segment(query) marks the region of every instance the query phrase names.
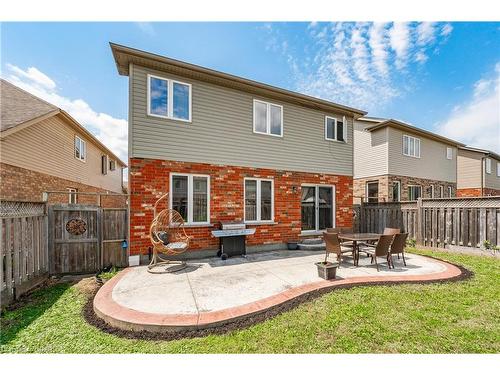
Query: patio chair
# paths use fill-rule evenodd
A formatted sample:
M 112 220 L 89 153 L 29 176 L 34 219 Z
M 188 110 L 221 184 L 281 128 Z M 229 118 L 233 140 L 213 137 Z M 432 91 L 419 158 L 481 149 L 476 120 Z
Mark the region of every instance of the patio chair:
M 385 227 L 383 233 L 385 235 L 393 235 L 398 234 L 402 231 L 398 228 L 395 228 Z
M 334 233 L 338 234 L 345 233 L 351 233 L 353 232 L 349 232 L 346 228 L 334 227 L 336 228 L 327 228 L 326 231 L 328 233 Z M 353 242 L 340 239 L 339 239 L 342 245 L 342 246 L 349 247 L 353 248 Z
M 334 254 L 337 256 L 337 260 L 340 266 L 342 259 L 342 254 L 350 253 L 354 256 L 352 248 L 343 247 L 338 237 L 338 233 L 323 233 L 323 237 L 325 244 L 326 248 L 325 261 L 326 262 L 330 254 Z
M 359 248 L 359 252 L 364 252 L 372 257 L 371 263 L 375 262 L 378 272 L 379 268 L 377 260 L 378 257 L 385 257 L 387 261 L 388 266 L 390 269 L 390 255 L 389 257 L 390 246 L 393 240 L 394 235 L 381 235 L 376 245 L 368 245 L 368 244 L 364 246 Z
M 153 249 L 153 253 L 151 261 L 148 267 L 148 272 L 153 273 L 161 273 L 152 271 L 156 266 L 171 264 L 178 264 L 179 266 L 174 269 L 177 271 L 186 267 L 186 262 L 182 261 L 175 261 L 164 258 L 167 256 L 171 256 L 180 254 L 184 252 L 189 248 L 190 238 L 186 233 L 184 227 L 184 221 L 180 213 L 172 209 L 165 209 L 157 213 L 157 207 L 162 200 L 167 200 L 168 193 L 158 199 L 155 204 L 153 213 L 154 217 L 150 227 L 150 239 Z M 165 272 L 175 272 L 172 270 L 166 269 Z
M 404 250 L 406 245 L 406 241 L 408 236 L 408 233 L 400 233 L 395 235 L 390 249 L 390 262 L 393 268 L 394 268 L 394 264 L 392 260 L 392 255 L 397 254 L 399 259 L 399 253 L 400 255 L 401 253 L 403 261 L 405 267 L 406 263 L 404 254 Z

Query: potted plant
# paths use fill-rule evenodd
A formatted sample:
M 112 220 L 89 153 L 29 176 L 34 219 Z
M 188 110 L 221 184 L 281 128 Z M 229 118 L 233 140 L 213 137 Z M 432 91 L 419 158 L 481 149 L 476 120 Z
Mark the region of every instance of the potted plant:
M 324 261 L 315 263 L 317 267 L 318 271 L 318 276 L 326 280 L 335 279 L 336 275 L 336 269 L 338 268 L 339 264 L 337 261 L 333 262 L 329 262 L 328 259 L 328 254 L 325 255 L 325 259 Z
M 288 240 L 287 245 L 288 250 L 297 250 L 298 246 L 298 242 L 294 241 L 289 241 Z

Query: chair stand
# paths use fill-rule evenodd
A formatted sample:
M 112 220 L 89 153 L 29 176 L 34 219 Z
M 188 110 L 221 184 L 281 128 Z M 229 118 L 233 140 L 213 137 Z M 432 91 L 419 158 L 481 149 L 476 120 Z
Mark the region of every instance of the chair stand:
M 147 271 L 150 273 L 155 274 L 174 273 L 184 269 L 187 267 L 187 263 L 185 261 L 169 260 L 164 258 L 159 254 L 155 252 L 150 263 L 147 267 Z M 167 266 L 161 271 L 156 270 L 161 266 Z M 171 267 L 168 266 L 171 265 Z

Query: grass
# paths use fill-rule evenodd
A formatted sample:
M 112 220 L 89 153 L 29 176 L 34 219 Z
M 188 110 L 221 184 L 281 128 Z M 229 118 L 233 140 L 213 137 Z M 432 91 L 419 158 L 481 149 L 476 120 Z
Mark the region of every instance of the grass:
M 413 353 L 500 353 L 500 262 L 499 258 L 438 252 L 417 251 L 465 266 L 476 274 L 472 279 L 456 283 L 362 287 L 332 292 L 267 321 L 245 329 L 222 335 L 172 341 L 149 341 L 125 339 L 104 333 L 86 323 L 82 316 L 82 308 L 88 296 L 77 287 L 64 284 L 58 284 L 33 294 L 29 303 L 15 310 L 5 312 L 2 318 L 1 347 L 0 352 L 7 353 L 230 353 L 356 353 L 368 352 Z

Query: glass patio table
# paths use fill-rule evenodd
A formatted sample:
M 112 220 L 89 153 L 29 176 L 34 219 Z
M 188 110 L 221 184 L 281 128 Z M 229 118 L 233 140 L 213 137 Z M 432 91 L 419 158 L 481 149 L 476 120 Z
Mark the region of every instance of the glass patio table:
M 353 245 L 353 249 L 354 265 L 358 267 L 359 259 L 359 243 L 369 241 L 376 241 L 380 239 L 381 234 L 375 233 L 341 233 L 338 235 L 339 239 L 348 241 L 352 241 Z

